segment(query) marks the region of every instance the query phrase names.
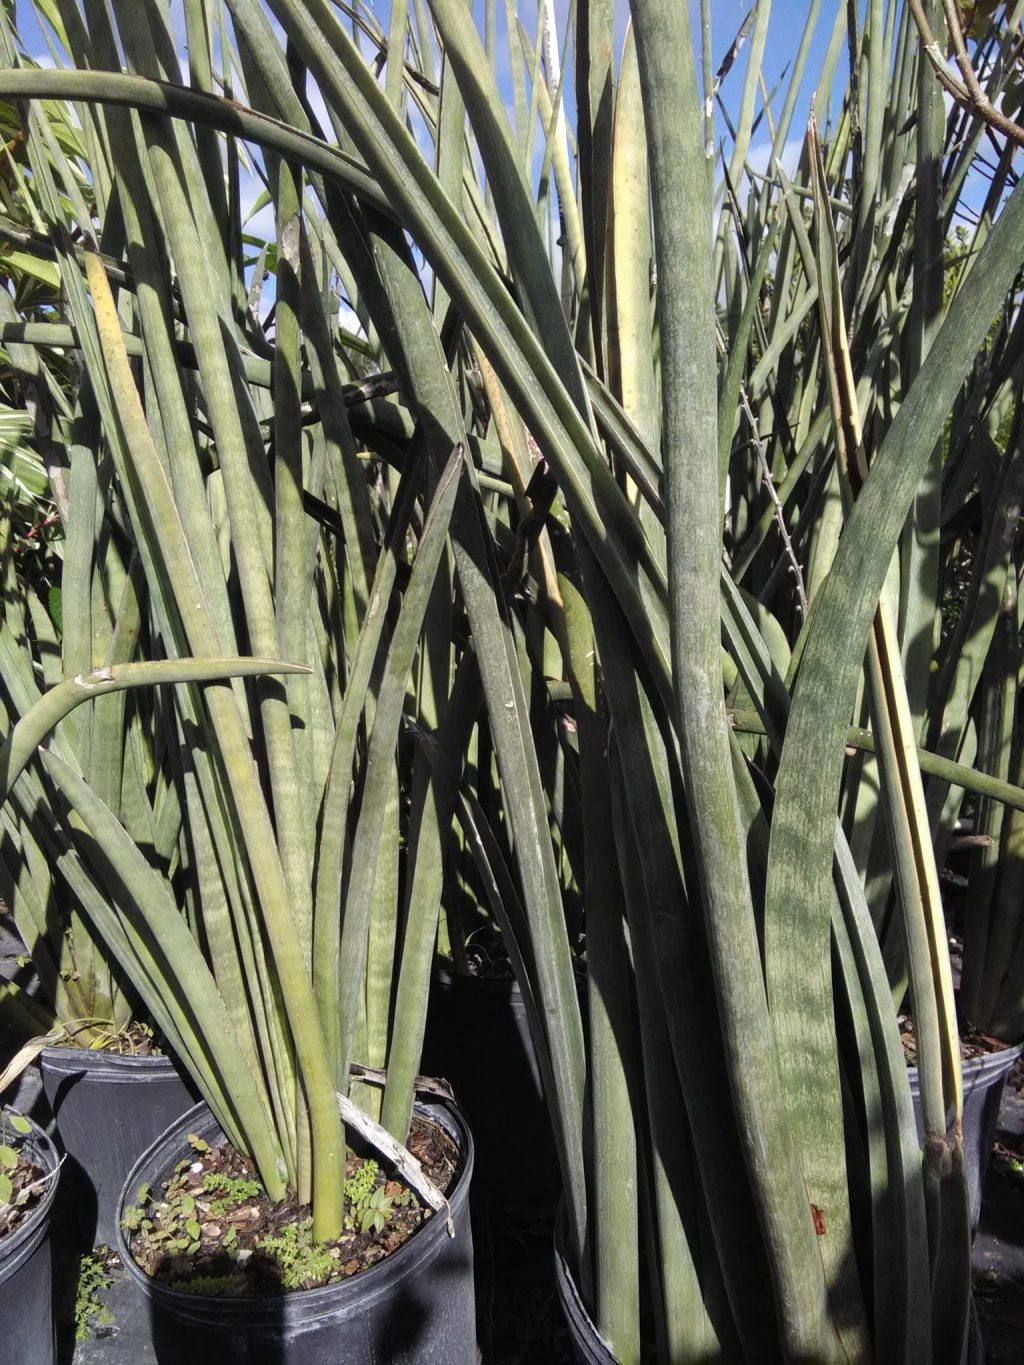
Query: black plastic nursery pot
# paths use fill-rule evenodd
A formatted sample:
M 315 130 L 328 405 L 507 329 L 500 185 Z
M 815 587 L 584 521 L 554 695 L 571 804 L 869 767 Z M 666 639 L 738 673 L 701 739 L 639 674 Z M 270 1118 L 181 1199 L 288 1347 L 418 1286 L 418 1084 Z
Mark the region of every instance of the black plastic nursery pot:
M 52 1286 L 49 1232 L 51 1210 L 57 1187 L 58 1154 L 53 1144 L 40 1127 L 28 1120 L 32 1130 L 22 1139 L 21 1148 L 51 1178 L 44 1195 L 14 1232 L 0 1241 L 0 1348 L 5 1365 L 53 1365 L 56 1360 L 56 1342 L 51 1300 Z M 10 1115 L 16 1111 L 5 1109 L 5 1114 Z
M 617 1358 L 602 1339 L 583 1302 L 562 1248 L 562 1241 L 559 1228 L 556 1232 L 554 1251 L 556 1287 L 560 1306 L 569 1332 L 573 1359 L 580 1365 L 619 1365 Z
M 468 1202 L 474 1159 L 473 1139 L 458 1108 L 448 1103 L 416 1104 L 416 1114 L 439 1124 L 454 1140 L 460 1152 L 459 1168 L 447 1196 L 454 1236 L 444 1213 L 436 1213 L 390 1256 L 349 1278 L 327 1287 L 256 1298 L 211 1297 L 172 1289 L 145 1275 L 132 1258 L 124 1232 L 118 1228 L 116 1248 L 133 1282 L 148 1304 L 155 1358 L 159 1365 L 312 1365 L 472 1365 L 477 1361 L 473 1273 L 473 1251 Z M 159 1186 L 188 1152 L 186 1135 L 196 1135 L 215 1145 L 224 1135 L 205 1103 L 176 1121 L 137 1161 L 127 1179 L 118 1207 L 118 1222 L 142 1185 Z
M 198 1097 L 167 1056 L 138 1056 L 68 1047 L 46 1047 L 40 1058 L 44 1090 L 56 1122 L 60 1142 L 66 1154 L 65 1173 L 73 1194 L 75 1216 L 85 1248 L 100 1244 L 114 1246 L 118 1197 L 133 1163 L 177 1117 L 194 1106 Z
M 1024 1049 L 1024 1044 L 962 1061 L 963 1085 L 963 1145 L 968 1184 L 972 1238 L 976 1232 L 980 1216 L 983 1185 L 988 1167 L 995 1134 L 1002 1095 L 1006 1080 Z M 924 1133 L 921 1111 L 918 1070 L 912 1066 L 908 1071 L 911 1092 L 919 1136 L 923 1145 Z
M 437 968 L 433 975 L 421 1067 L 423 1074 L 445 1078 L 450 1084 L 471 1125 L 476 1145 L 476 1192 L 491 1204 L 512 1205 L 542 1213 L 551 1213 L 558 1202 L 561 1186 L 558 1162 L 525 1004 L 516 979 L 463 976 Z

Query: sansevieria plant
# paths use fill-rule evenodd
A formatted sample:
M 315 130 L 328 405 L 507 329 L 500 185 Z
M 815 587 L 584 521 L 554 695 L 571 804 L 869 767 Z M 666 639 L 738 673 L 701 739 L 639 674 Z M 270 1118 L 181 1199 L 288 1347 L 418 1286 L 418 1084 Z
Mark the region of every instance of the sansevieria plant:
M 53 462 L 52 428 L 71 418 L 67 398 L 70 382 L 66 359 L 11 342 L 4 344 L 3 393 L 5 416 L 0 457 L 0 481 L 5 503 L 0 535 L 4 588 L 3 670 L 6 731 L 39 690 L 61 681 L 61 571 L 71 513 L 65 473 Z M 81 1046 L 128 1045 L 131 1010 L 114 967 L 68 894 L 55 906 L 46 858 L 36 855 L 31 836 L 11 811 L 4 811 L 2 902 L 31 951 L 42 993 L 28 994 L 23 989 L 28 963 L 16 969 L 0 990 L 0 1008 L 19 1034 L 41 1038 L 61 1036 Z M 60 306 L 60 272 L 41 234 L 42 222 L 27 186 L 24 146 L 14 105 L 3 105 L 2 134 L 11 151 L 1 188 L 0 263 L 5 279 L 0 306 L 4 322 L 29 322 L 56 317 Z M 87 185 L 85 146 L 66 111 L 52 108 L 54 142 L 73 158 L 77 189 Z M 71 624 L 66 662 L 70 673 L 92 671 L 94 649 Z M 105 643 L 96 639 L 96 662 L 103 664 Z M 18 1066 L 35 1052 L 31 1047 L 18 1058 Z
M 398 913 L 399 867 L 397 736 L 411 671 L 465 463 L 458 443 L 435 465 L 410 457 L 402 480 L 367 470 L 358 458 L 345 404 L 366 399 L 332 353 L 329 275 L 318 283 L 320 253 L 301 224 L 302 171 L 276 166 L 280 228 L 272 352 L 255 320 L 260 364 L 251 389 L 238 341 L 221 337 L 221 305 L 231 318 L 242 258 L 203 251 L 185 197 L 162 201 L 131 118 L 115 112 L 110 131 L 90 123 L 89 187 L 67 207 L 68 166 L 50 142 L 46 117 L 28 117 L 29 192 L 51 233 L 51 251 L 63 275 L 66 323 L 83 358 L 81 379 L 51 430 L 70 481 L 67 555 L 62 592 L 63 678 L 40 697 L 31 654 L 42 652 L 38 624 L 11 594 L 12 670 L 4 785 L 10 817 L 13 898 L 31 948 L 42 948 L 51 902 L 65 882 L 87 924 L 130 979 L 164 1038 L 191 1071 L 235 1145 L 250 1153 L 272 1198 L 291 1186 L 313 1209 L 315 1234 L 324 1239 L 340 1230 L 345 1147 L 334 1094 L 357 1049 L 370 1062 L 386 1036 L 391 967 L 385 921 Z M 142 370 L 159 384 L 159 398 L 134 371 L 114 292 L 130 275 L 133 288 L 121 298 L 155 349 Z M 299 350 L 301 316 L 316 370 L 317 406 L 331 412 L 307 441 Z M 115 269 L 93 229 L 112 198 L 131 264 Z M 274 674 L 304 678 L 303 690 L 247 692 L 241 683 L 199 688 L 207 680 Z M 171 276 L 148 239 L 167 211 L 183 263 Z M 198 310 L 182 361 L 176 322 L 184 289 Z M 195 388 L 196 346 L 211 348 L 217 383 Z M 370 911 L 383 920 L 384 961 L 365 952 Z M 356 909 L 345 921 L 348 973 L 339 971 L 343 877 Z M 447 630 L 435 689 L 446 696 L 450 649 Z M 229 366 L 238 365 L 247 400 L 231 395 Z M 146 686 L 142 704 L 126 703 L 123 688 Z M 114 41 L 113 30 L 99 23 L 97 52 Z M 72 241 L 71 220 L 87 233 L 84 250 Z M 183 685 L 175 694 L 147 690 L 163 682 Z M 316 894 L 327 908 L 313 927 Z M 125 159 L 115 166 L 109 136 Z
M 91 566 L 115 556 L 140 605 L 126 666 L 176 668 L 155 764 L 139 771 L 140 824 L 85 764 L 71 715 L 27 761 L 10 798 L 20 820 L 61 817 L 50 857 L 236 1142 L 253 1154 L 268 1191 L 312 1199 L 316 1237 L 340 1226 L 343 1141 L 334 1099 L 360 1061 L 387 1068 L 383 1122 L 405 1136 L 446 859 L 456 818 L 531 1008 L 564 1175 L 564 1250 L 591 1316 L 618 1360 L 960 1361 L 966 1343 L 970 1268 L 955 1011 L 936 867 L 952 784 L 1020 807 L 1021 790 L 929 738 L 945 468 L 1013 398 L 1024 216 L 1007 135 L 964 262 L 944 273 L 954 211 L 977 186 L 975 106 L 948 116 L 907 6 L 812 4 L 787 90 L 758 109 L 770 4 L 752 9 L 748 63 L 718 165 L 711 5 L 701 5 L 702 76 L 685 4 L 634 0 L 625 34 L 611 4 L 577 0 L 560 61 L 558 13 L 485 9 L 482 35 L 463 0 L 392 4 L 388 28 L 325 0 L 154 2 L 143 29 L 131 0 L 61 0 L 43 10 L 61 60 L 55 70 L 19 69 L 9 23 L 0 94 L 24 110 L 31 186 L 64 285 L 63 315 L 45 328 L 4 323 L 5 339 L 81 353 L 64 458 L 92 499 Z M 86 195 L 49 136 L 46 99 L 70 103 L 90 151 Z M 895 1010 L 908 991 L 917 1030 L 926 1151 L 917 1142 Z M 994 101 L 1014 70 L 1012 15 L 978 39 Z M 585 906 L 588 1009 L 582 1024 L 565 913 L 567 887 Z M 474 727 L 492 751 L 500 798 L 483 802 L 463 759 Z M 795 169 L 781 164 L 801 90 L 817 83 L 816 117 Z M 242 223 L 243 188 L 257 183 L 274 212 L 274 241 L 252 242 Z M 162 861 L 144 835 L 166 784 L 181 818 Z M 187 660 L 251 658 L 257 681 L 200 681 Z M 766 176 L 749 165 L 756 125 L 775 142 Z M 832 33 L 816 83 L 806 58 L 819 23 Z M 18 706 L 34 746 L 58 717 Z M 848 764 L 851 723 L 877 759 Z M 977 477 L 964 465 L 958 504 L 971 498 Z M 855 77 L 837 96 L 840 55 Z

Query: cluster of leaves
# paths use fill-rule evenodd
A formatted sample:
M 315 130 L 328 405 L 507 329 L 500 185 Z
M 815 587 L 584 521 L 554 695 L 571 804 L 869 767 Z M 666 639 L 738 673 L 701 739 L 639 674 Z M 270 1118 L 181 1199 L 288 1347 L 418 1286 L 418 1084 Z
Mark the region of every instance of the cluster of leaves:
M 14 1193 L 14 1187 L 11 1180 L 11 1174 L 17 1170 L 20 1160 L 17 1149 L 7 1142 L 8 1124 L 14 1132 L 24 1135 L 31 1132 L 31 1124 L 19 1114 L 4 1114 L 0 1121 L 0 1204 L 9 1204 Z
M 219 1196 L 209 1203 L 210 1214 L 220 1215 L 260 1195 L 262 1188 L 257 1180 L 228 1176 L 220 1172 L 210 1172 L 204 1174 L 201 1185 L 204 1191 Z
M 149 1184 L 142 1184 L 136 1194 L 136 1203 L 125 1207 L 121 1222 L 121 1226 L 126 1233 L 133 1233 L 141 1229 L 145 1216 L 145 1208 L 149 1200 L 150 1188 Z
M 165 1198 L 157 1203 L 153 1198 L 151 1186 L 147 1182 L 138 1189 L 135 1206 L 126 1208 L 122 1222 L 125 1231 L 142 1233 L 149 1244 L 159 1245 L 166 1255 L 194 1255 L 201 1247 L 201 1227 L 197 1215 L 197 1193 L 216 1195 L 212 1200 L 204 1202 L 202 1211 L 213 1217 L 221 1217 L 226 1213 L 260 1197 L 264 1189 L 257 1179 L 246 1176 L 233 1176 L 221 1171 L 211 1170 L 203 1171 L 197 1185 L 194 1178 L 197 1173 L 193 1158 L 179 1162 L 165 1187 Z M 210 1144 L 196 1135 L 190 1134 L 187 1140 L 194 1153 L 201 1157 L 211 1152 Z M 236 1239 L 235 1229 L 231 1227 L 225 1235 L 225 1244 L 230 1247 Z M 147 1215 L 147 1208 L 160 1215 L 158 1219 Z
M 79 1266 L 75 1308 L 76 1341 L 82 1342 L 90 1339 L 97 1330 L 111 1326 L 115 1320 L 108 1305 L 102 1301 L 101 1295 L 112 1281 L 108 1262 L 103 1256 L 93 1253 L 82 1257 Z
M 31 1125 L 19 1114 L 3 1113 L 0 1117 L 0 1235 L 10 1231 L 20 1219 L 21 1212 L 31 1199 L 37 1185 L 36 1179 L 25 1180 L 26 1165 L 20 1154 L 19 1145 L 15 1145 L 15 1135 L 26 1136 L 31 1130 Z
M 166 1200 L 157 1204 L 153 1201 L 150 1187 L 144 1184 L 138 1191 L 136 1204 L 125 1209 L 121 1225 L 126 1232 L 139 1234 L 151 1248 L 158 1249 L 166 1256 L 191 1255 L 199 1251 L 201 1243 L 199 1222 L 194 1218 L 195 1198 L 183 1188 L 191 1163 L 184 1161 L 178 1165 L 168 1183 Z
M 345 1230 L 359 1233 L 382 1232 L 394 1208 L 416 1206 L 417 1201 L 412 1191 L 398 1182 L 386 1182 L 377 1162 L 371 1159 L 354 1162 L 350 1159 L 349 1166 L 350 1172 L 345 1179 Z
M 325 1283 L 335 1276 L 338 1268 L 339 1255 L 336 1249 L 315 1243 L 312 1234 L 312 1219 L 307 1217 L 299 1222 L 286 1225 L 279 1232 L 264 1238 L 260 1244 L 260 1254 L 273 1264 L 280 1278 L 283 1289 L 299 1289 Z
M 308 1211 L 299 1209 L 290 1220 L 278 1217 L 283 1210 L 267 1206 L 263 1185 L 248 1169 L 240 1175 L 223 1169 L 202 1169 L 219 1152 L 197 1135 L 188 1136 L 192 1154 L 177 1165 L 159 1193 L 147 1183 L 138 1188 L 135 1205 L 125 1209 L 121 1226 L 136 1237 L 135 1251 L 173 1285 L 189 1287 L 190 1292 L 216 1296 L 235 1296 L 253 1292 L 253 1271 L 260 1285 L 273 1285 L 285 1290 L 313 1287 L 355 1272 L 365 1263 L 358 1254 L 347 1254 L 346 1241 L 385 1233 L 395 1210 L 418 1210 L 416 1195 L 399 1181 L 387 1180 L 376 1160 L 360 1158 L 350 1151 L 346 1162 L 344 1235 L 340 1243 L 318 1243 Z M 239 1227 L 250 1216 L 260 1230 L 251 1233 L 240 1246 Z

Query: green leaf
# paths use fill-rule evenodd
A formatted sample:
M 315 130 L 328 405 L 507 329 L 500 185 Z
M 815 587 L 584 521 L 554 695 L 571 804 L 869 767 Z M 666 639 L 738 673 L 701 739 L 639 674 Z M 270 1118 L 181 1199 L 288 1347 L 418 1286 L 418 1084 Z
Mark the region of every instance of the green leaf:
M 13 1187 L 10 1178 L 5 1174 L 0 1171 L 0 1204 L 10 1204 L 13 1193 Z
M 721 683 L 719 584 L 721 558 L 715 345 L 715 285 L 708 243 L 713 229 L 704 138 L 687 10 L 670 0 L 651 0 L 633 11 L 637 53 L 648 138 L 662 351 L 664 474 L 669 550 L 674 722 L 679 739 L 705 922 L 739 1132 L 761 1222 L 772 1253 L 783 1348 L 788 1357 L 835 1360 L 841 1352 L 829 1314 L 821 1261 L 797 1155 L 784 1108 L 778 1104 L 778 1063 L 761 972 L 761 961 Z M 740 132 L 749 139 L 750 115 L 745 93 Z M 758 6 L 758 34 L 766 7 Z M 831 836 L 834 812 L 825 826 Z
M 12 1170 L 17 1167 L 19 1158 L 17 1152 L 7 1144 L 0 1147 L 0 1166 L 7 1170 Z
M 48 593 L 48 605 L 51 618 L 58 637 L 62 636 L 63 628 L 62 594 L 61 587 L 51 586 Z
M 58 266 L 28 252 L 0 248 L 0 275 L 14 276 L 20 274 L 26 275 L 56 290 L 60 284 L 60 272 Z
M 0 751 L 0 800 L 4 800 L 38 747 L 56 725 L 84 702 L 128 689 L 170 683 L 215 681 L 230 677 L 310 672 L 305 665 L 270 659 L 235 658 L 162 659 L 151 662 L 115 664 L 67 679 L 51 689 L 19 719 Z
M 13 1129 L 20 1134 L 27 1135 L 32 1131 L 32 1126 L 29 1120 L 18 1114 L 10 1115 L 10 1122 Z
M 925 467 L 967 373 L 1024 259 L 1024 191 L 1018 187 L 1009 199 L 879 449 L 843 533 L 833 565 L 812 609 L 777 780 L 765 898 L 765 969 L 774 1025 L 782 1048 L 793 1055 L 817 1020 L 814 1012 L 831 992 L 830 906 L 833 894 L 834 825 L 842 776 L 844 741 L 870 630 L 895 547 Z M 796 1087 L 784 1097 L 802 1112 L 802 1141 L 817 1141 L 813 1085 L 791 1076 Z

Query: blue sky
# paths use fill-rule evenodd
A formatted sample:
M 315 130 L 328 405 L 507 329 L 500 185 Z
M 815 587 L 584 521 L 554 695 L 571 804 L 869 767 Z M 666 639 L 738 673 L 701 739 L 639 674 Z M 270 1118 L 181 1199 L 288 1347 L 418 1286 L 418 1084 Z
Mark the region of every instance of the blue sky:
M 778 113 L 789 81 L 786 71 L 796 55 L 807 19 L 809 0 L 772 0 L 762 71 L 769 91 L 785 80 L 773 96 L 772 107 Z M 823 0 L 807 60 L 806 73 L 783 154 L 783 163 L 791 172 L 802 145 L 812 90 L 816 87 L 838 11 L 845 15 L 848 0 Z M 718 69 L 754 0 L 710 0 L 712 69 Z M 15 0 L 16 21 L 27 50 L 37 59 L 49 62 L 48 50 L 31 0 Z M 559 45 L 566 70 L 564 92 L 570 127 L 574 122 L 573 61 L 571 51 L 566 64 L 566 24 L 570 0 L 554 0 Z M 723 84 L 720 96 L 727 112 L 734 119 L 744 83 L 751 47 L 748 39 Z M 492 0 L 497 16 L 499 85 L 512 96 L 504 0 Z M 749 164 L 757 172 L 767 168 L 770 134 L 765 120 L 754 131 L 748 155 Z M 530 38 L 536 34 L 538 0 L 513 0 Z M 171 0 L 183 71 L 188 72 L 181 0 Z M 263 189 L 258 176 L 252 174 L 243 187 L 243 211 L 255 205 Z M 274 235 L 273 212 L 266 206 L 249 225 L 257 235 Z M 617 43 L 619 52 L 628 17 L 630 0 L 615 0 Z M 370 0 L 367 6 L 387 33 L 391 0 Z M 834 90 L 846 89 L 847 57 L 845 40 L 839 53 Z M 982 178 L 972 175 L 965 198 L 968 202 L 981 198 L 985 188 Z M 690 0 L 699 69 L 700 63 L 699 0 Z M 543 134 L 536 130 L 534 143 L 538 172 L 543 150 Z M 485 0 L 472 0 L 479 27 L 483 29 Z M 725 133 L 724 120 L 716 113 L 719 142 Z M 858 0 L 858 9 L 862 17 L 868 0 Z M 826 111 L 819 108 L 819 121 L 824 123 Z M 146 0 L 137 0 L 143 13 Z M 266 301 L 273 294 L 271 281 Z
M 777 85 L 795 56 L 803 33 L 809 6 L 806 0 L 772 0 L 763 68 L 769 90 Z M 789 168 L 796 159 L 805 129 L 811 93 L 820 72 L 838 9 L 845 14 L 847 0 L 823 0 L 807 61 L 806 76 L 789 133 L 783 161 Z M 712 48 L 713 69 L 718 69 L 753 0 L 711 0 Z M 23 40 L 33 56 L 48 62 L 47 47 L 37 22 L 32 0 L 16 0 L 15 12 Z M 751 48 L 748 40 L 722 86 L 721 97 L 727 111 L 734 117 L 743 86 Z M 493 0 L 497 15 L 499 84 L 511 92 L 504 0 Z M 759 170 L 766 167 L 770 135 L 764 120 L 755 130 L 749 153 L 750 165 Z M 532 37 L 536 32 L 538 0 L 514 0 L 524 25 Z M 559 42 L 563 61 L 569 0 L 554 0 Z M 371 0 L 368 6 L 386 33 L 391 0 Z M 615 0 L 619 49 L 629 13 L 629 0 Z M 564 89 L 571 127 L 573 119 L 573 64 L 570 53 Z M 183 65 L 187 62 L 181 16 L 182 0 L 172 0 Z M 835 80 L 837 89 L 845 88 L 847 59 L 845 41 L 840 51 Z M 699 2 L 690 0 L 699 64 Z M 255 229 L 273 232 L 271 214 L 263 213 Z M 481 30 L 486 0 L 472 0 Z M 784 85 L 774 94 L 773 107 L 777 113 L 786 90 Z M 254 179 L 248 201 L 253 204 L 261 188 Z M 718 137 L 723 137 L 724 123 L 718 118 Z M 868 0 L 858 0 L 858 8 L 862 15 Z M 544 137 L 536 135 L 535 146 L 542 147 Z M 819 119 L 824 123 L 824 111 L 819 109 Z
M 765 77 L 770 89 L 775 84 L 798 49 L 809 9 L 806 0 L 772 0 L 764 65 Z M 712 47 L 713 69 L 717 70 L 752 4 L 752 0 L 711 0 Z M 847 0 L 825 0 L 808 57 L 807 71 L 813 83 L 821 68 L 838 4 L 845 12 Z M 749 51 L 749 44 L 744 48 L 723 87 L 722 96 L 727 108 L 733 110 L 740 94 Z M 537 0 L 519 0 L 518 9 L 524 23 L 532 33 L 536 23 Z M 629 13 L 629 0 L 615 0 L 617 37 L 620 48 Z M 800 100 L 794 124 L 798 136 L 802 135 L 809 106 L 809 92 Z M 564 39 L 568 0 L 555 0 L 560 43 Z M 692 0 L 691 7 L 698 65 L 700 61 L 699 0 Z M 385 28 L 390 7 L 389 0 L 373 0 L 371 7 Z M 504 40 L 504 5 L 497 3 L 499 48 Z M 483 30 L 484 0 L 473 0 L 478 26 Z M 573 96 L 571 66 L 566 75 L 566 97 L 571 106 Z M 839 78 L 845 85 L 845 50 L 840 60 Z M 756 137 L 754 145 L 768 140 L 766 132 Z M 865 0 L 859 0 L 859 8 L 863 9 Z
M 808 8 L 806 0 L 772 0 L 764 67 L 769 87 L 774 85 L 797 49 L 802 34 Z M 713 64 L 717 68 L 751 5 L 751 0 L 711 0 Z M 813 78 L 821 66 L 837 4 L 845 8 L 845 0 L 825 0 L 810 53 L 808 70 Z M 16 0 L 17 21 L 24 41 L 34 56 L 46 60 L 47 48 L 36 22 L 34 6 L 27 0 Z M 749 50 L 748 43 L 724 84 L 721 96 L 729 110 L 733 109 L 740 93 Z M 531 32 L 535 31 L 537 0 L 519 0 L 517 7 L 525 25 Z M 369 6 L 386 32 L 390 7 L 389 0 L 371 0 Z M 616 25 L 620 46 L 628 15 L 628 0 L 616 0 Z M 809 95 L 800 101 L 794 125 L 794 133 L 799 137 L 806 119 Z M 564 40 L 567 0 L 555 0 L 560 42 Z M 499 48 L 505 45 L 504 4 L 497 0 Z M 566 95 L 570 106 L 572 101 L 572 65 L 566 73 Z M 695 35 L 699 40 L 698 22 L 699 6 L 695 1 L 690 5 L 694 17 Z M 473 0 L 481 27 L 483 23 L 484 0 Z M 754 140 L 754 147 L 767 141 L 767 132 L 760 129 Z M 175 9 L 180 11 L 180 0 L 174 0 Z M 845 52 L 840 61 L 841 69 L 845 63 Z
M 777 84 L 798 48 L 809 8 L 804 0 L 772 0 L 763 71 L 770 90 Z M 824 0 L 809 56 L 807 87 L 798 103 L 783 159 L 788 168 L 795 162 L 804 133 L 811 88 L 816 84 L 838 5 L 845 13 L 846 0 Z M 711 0 L 712 43 L 712 68 L 716 71 L 728 50 L 753 0 Z M 22 39 L 31 55 L 48 63 L 47 47 L 31 0 L 16 0 L 15 12 Z M 751 49 L 748 41 L 722 85 L 721 99 L 732 116 L 736 113 Z M 511 94 L 504 0 L 496 0 L 499 85 Z M 770 134 L 764 121 L 755 131 L 748 156 L 754 169 L 766 169 Z M 516 0 L 516 8 L 531 37 L 536 34 L 538 0 Z M 570 0 L 554 0 L 559 47 L 565 65 L 566 22 Z M 183 69 L 188 71 L 181 0 L 171 0 Z M 571 127 L 573 122 L 573 60 L 570 52 L 565 75 L 564 95 Z M 615 0 L 618 47 L 620 51 L 629 11 L 628 0 Z M 257 234 L 273 235 L 273 216 L 269 207 L 262 210 L 250 226 Z M 386 33 L 388 26 L 391 0 L 371 0 L 368 6 Z M 244 189 L 245 208 L 256 203 L 263 187 L 254 175 Z M 700 67 L 699 0 L 691 0 L 698 66 Z M 472 0 L 479 25 L 483 29 L 485 0 Z M 543 135 L 534 134 L 538 172 L 543 150 Z M 845 46 L 836 77 L 845 86 Z M 785 92 L 783 86 L 775 96 L 773 104 L 778 108 Z M 719 138 L 725 130 L 719 118 Z

